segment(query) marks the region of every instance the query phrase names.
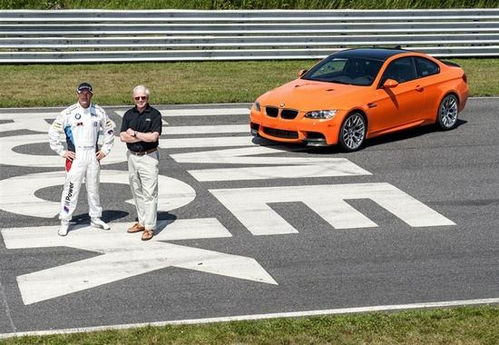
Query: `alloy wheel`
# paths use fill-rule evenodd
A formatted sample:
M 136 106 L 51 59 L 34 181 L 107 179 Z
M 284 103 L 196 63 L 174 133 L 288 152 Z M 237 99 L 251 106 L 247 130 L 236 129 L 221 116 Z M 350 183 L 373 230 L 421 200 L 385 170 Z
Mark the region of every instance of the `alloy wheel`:
M 363 143 L 365 138 L 366 128 L 364 117 L 358 113 L 354 113 L 347 118 L 344 123 L 341 129 L 341 136 L 340 141 L 342 145 L 346 150 L 351 151 L 357 150 Z
M 452 129 L 456 125 L 458 116 L 458 102 L 456 96 L 452 95 L 447 95 L 442 101 L 440 105 L 439 110 L 438 118 L 439 124 L 442 129 Z

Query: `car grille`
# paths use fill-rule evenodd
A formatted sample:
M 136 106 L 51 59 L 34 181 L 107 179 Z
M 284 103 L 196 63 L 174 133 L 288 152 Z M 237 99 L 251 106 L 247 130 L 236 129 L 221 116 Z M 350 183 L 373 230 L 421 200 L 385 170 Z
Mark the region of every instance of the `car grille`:
M 298 112 L 299 111 L 288 109 L 283 109 L 281 112 L 281 118 L 286 119 L 293 119 L 297 116 Z
M 293 109 L 280 109 L 276 107 L 271 106 L 267 106 L 265 107 L 267 116 L 275 118 L 279 116 L 279 113 L 282 119 L 292 120 L 293 119 L 298 115 L 298 111 Z
M 267 116 L 273 117 L 277 117 L 278 115 L 278 110 L 279 112 L 278 108 L 274 107 L 265 107 Z
M 265 127 L 263 127 L 263 132 L 269 135 L 276 137 L 290 139 L 297 139 L 298 137 L 298 132 L 294 131 L 290 131 Z

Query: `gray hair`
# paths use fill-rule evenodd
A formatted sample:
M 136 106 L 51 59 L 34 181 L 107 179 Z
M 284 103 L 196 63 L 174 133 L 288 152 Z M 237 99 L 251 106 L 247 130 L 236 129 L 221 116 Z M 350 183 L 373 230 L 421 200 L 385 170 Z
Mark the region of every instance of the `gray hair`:
M 133 88 L 132 95 L 135 95 L 136 92 L 143 91 L 148 98 L 149 98 L 150 94 L 150 90 L 145 86 L 143 85 L 139 85 Z

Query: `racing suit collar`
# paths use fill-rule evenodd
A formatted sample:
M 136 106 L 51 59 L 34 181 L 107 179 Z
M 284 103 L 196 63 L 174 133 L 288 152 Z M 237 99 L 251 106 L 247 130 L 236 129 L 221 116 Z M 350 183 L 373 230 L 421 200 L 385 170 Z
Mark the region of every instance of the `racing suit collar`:
M 83 111 L 88 111 L 95 105 L 92 103 L 91 102 L 87 108 L 82 107 L 80 103 L 78 102 L 75 104 Z

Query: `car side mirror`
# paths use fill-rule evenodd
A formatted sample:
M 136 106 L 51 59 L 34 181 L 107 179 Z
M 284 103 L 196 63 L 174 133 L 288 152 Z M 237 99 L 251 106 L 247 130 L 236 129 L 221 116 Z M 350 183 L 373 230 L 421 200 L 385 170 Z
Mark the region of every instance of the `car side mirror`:
M 298 78 L 300 78 L 309 70 L 303 69 L 299 71 L 298 74 Z
M 395 88 L 399 84 L 396 80 L 392 79 L 386 79 L 382 87 L 385 88 Z

